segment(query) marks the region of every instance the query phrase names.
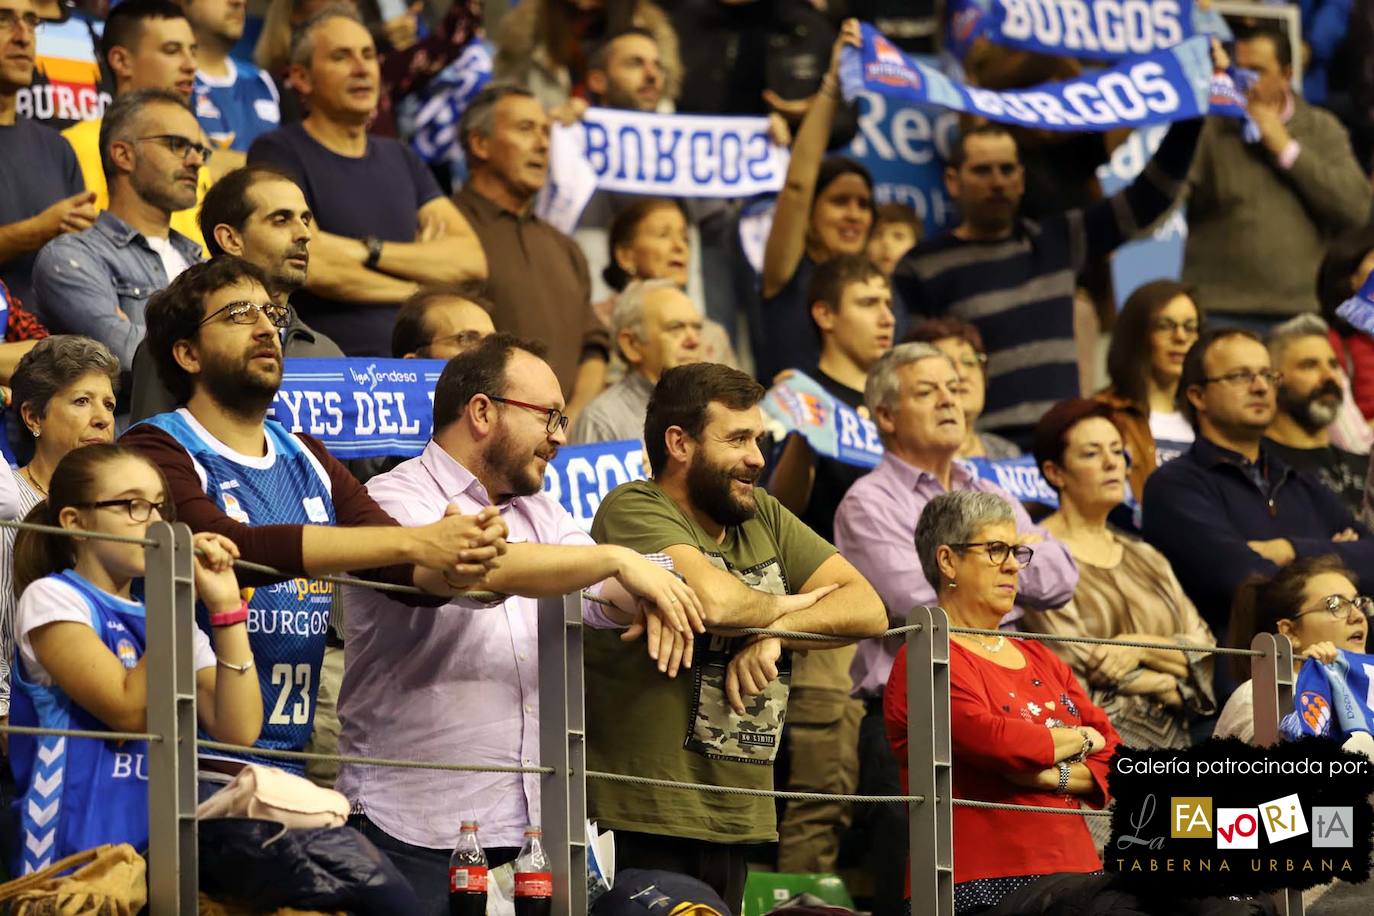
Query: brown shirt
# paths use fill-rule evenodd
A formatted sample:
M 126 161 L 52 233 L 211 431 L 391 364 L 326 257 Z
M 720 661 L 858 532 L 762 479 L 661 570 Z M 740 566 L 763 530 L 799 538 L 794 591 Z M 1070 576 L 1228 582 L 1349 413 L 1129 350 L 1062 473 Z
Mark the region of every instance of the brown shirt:
M 590 299 L 590 279 L 586 261 L 574 240 L 530 212 L 515 214 L 466 187 L 455 195 L 455 203 L 480 239 L 488 262 L 487 292 L 496 307 L 492 316 L 495 329 L 543 341 L 549 346 L 547 360 L 570 398 L 578 365 L 589 353 L 606 360 L 609 349 L 609 333 L 592 311 Z

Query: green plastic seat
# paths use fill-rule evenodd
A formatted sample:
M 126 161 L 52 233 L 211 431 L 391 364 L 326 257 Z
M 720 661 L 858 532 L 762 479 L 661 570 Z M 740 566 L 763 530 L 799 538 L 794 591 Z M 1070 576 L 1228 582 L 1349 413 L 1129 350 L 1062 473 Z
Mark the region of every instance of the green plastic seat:
M 779 905 L 802 893 L 809 893 L 831 905 L 853 909 L 854 904 L 843 880 L 837 875 L 830 873 L 784 873 L 761 871 L 751 871 L 747 879 L 741 916 L 764 916 Z

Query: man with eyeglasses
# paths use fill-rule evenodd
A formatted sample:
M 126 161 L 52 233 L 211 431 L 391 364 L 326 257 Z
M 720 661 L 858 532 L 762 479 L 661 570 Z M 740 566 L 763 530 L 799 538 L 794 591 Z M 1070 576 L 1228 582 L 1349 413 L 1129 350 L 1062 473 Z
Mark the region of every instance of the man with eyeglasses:
M 927 504 L 939 494 L 958 489 L 996 493 L 1011 506 L 1022 543 L 1034 545 L 1035 561 L 1020 575 L 1017 606 L 1004 622 L 1020 618 L 1023 608 L 1059 608 L 1072 597 L 1078 582 L 1078 570 L 1067 548 L 1033 523 L 1021 504 L 992 482 L 977 477 L 970 466 L 955 458 L 966 436 L 961 376 L 951 357 L 930 343 L 915 342 L 898 345 L 873 364 L 865 383 L 865 402 L 882 440 L 884 455 L 878 466 L 851 486 L 835 512 L 835 545 L 871 583 L 884 601 L 890 626 L 903 626 L 911 607 L 936 603 L 936 591 L 922 575 L 915 545 L 916 525 Z M 859 730 L 860 793 L 900 794 L 899 770 L 887 739 L 883 715 L 883 695 L 902 638 L 866 640 L 860 644 L 850 670 L 854 696 L 867 707 Z M 871 839 L 870 866 L 878 881 L 877 897 L 902 900 L 907 837 L 905 809 L 876 805 L 867 824 Z
M 510 548 L 482 585 L 510 598 L 484 609 L 460 599 L 437 611 L 414 607 L 410 598 L 346 588 L 344 595 L 348 659 L 340 702 L 340 751 L 347 755 L 396 754 L 423 760 L 454 760 L 503 766 L 539 765 L 538 596 L 563 594 L 591 586 L 616 606 L 584 603 L 584 622 L 598 628 L 634 626 L 633 632 L 611 635 L 618 642 L 649 625 L 649 659 L 641 646 L 631 647 L 646 675 L 656 680 L 677 677 L 680 665 L 692 665 L 692 638 L 701 628 L 701 609 L 695 594 L 665 567 L 630 548 L 594 544 L 566 510 L 542 491 L 545 469 L 566 439 L 568 420 L 559 380 L 542 356 L 542 344 L 494 333 L 448 362 L 434 390 L 434 434 L 421 455 L 368 482 L 368 493 L 405 525 L 426 525 L 455 504 L 465 513 L 497 507 L 509 530 Z M 337 785 L 358 812 L 352 823 L 390 857 L 416 890 L 424 914 L 448 913 L 449 861 L 463 819 L 477 819 L 492 867 L 515 858 L 527 824 L 539 821 L 539 775 L 429 772 L 349 765 L 343 768 Z
M 194 205 L 197 192 L 197 170 L 209 156 L 199 125 L 179 94 L 150 88 L 122 95 L 109 108 L 102 123 L 102 160 L 111 192 L 110 207 L 101 213 L 89 230 L 53 240 L 40 252 L 33 269 L 37 312 L 52 331 L 85 335 L 108 345 L 127 373 L 145 330 L 144 314 L 149 297 L 203 258 L 200 245 L 171 228 L 171 213 Z
M 86 191 L 73 151 L 55 131 L 17 113 L 18 94 L 29 87 L 34 80 L 37 31 L 41 22 L 31 0 L 0 0 L 0 280 L 19 301 L 32 302 L 31 273 L 35 254 L 55 236 L 89 229 L 96 216 L 92 194 Z
M 404 303 L 398 312 L 391 339 L 391 354 L 392 358 L 450 359 L 470 349 L 495 331 L 491 317 L 494 305 L 480 290 L 478 284 L 426 287 Z
M 101 34 L 100 57 L 102 71 L 113 86 L 115 98 L 147 88 L 176 93 L 187 105 L 191 102 L 196 70 L 196 42 L 190 25 L 179 7 L 167 0 L 124 0 L 110 10 Z M 108 170 L 103 166 L 102 119 L 98 117 L 78 122 L 62 132 L 76 154 L 86 187 L 94 193 L 96 211 L 105 209 L 109 202 Z M 172 228 L 198 244 L 203 244 L 193 207 L 189 205 L 172 214 Z M 203 196 L 210 183 L 209 171 L 203 161 L 198 171 L 197 200 Z M 187 137 L 200 142 L 198 133 Z
M 1259 338 L 1247 331 L 1223 328 L 1205 332 L 1186 355 L 1177 392 L 1178 407 L 1197 432 L 1190 450 L 1157 469 L 1146 481 L 1143 499 L 1143 535 L 1168 559 L 1189 597 L 1222 643 L 1228 644 L 1229 612 L 1237 587 L 1251 575 L 1270 576 L 1296 558 L 1337 553 L 1355 576 L 1362 591 L 1374 587 L 1374 540 L 1336 495 L 1313 476 L 1287 466 L 1263 439 L 1276 414 L 1276 396 L 1284 375 L 1272 368 L 1270 354 Z M 1218 666 L 1218 702 L 1235 686 Z
M 424 526 L 400 528 L 316 438 L 291 432 L 265 415 L 281 383 L 282 361 L 279 329 L 287 323 L 287 310 L 269 297 L 267 276 L 254 266 L 229 255 L 190 268 L 149 302 L 148 350 L 180 407 L 133 427 L 120 441 L 148 456 L 163 470 L 178 519 L 197 531 L 212 530 L 234 540 L 244 559 L 281 569 L 290 579 L 239 573 L 252 590 L 248 625 L 264 693 L 264 724 L 258 747 L 302 751 L 312 732 L 333 595 L 332 586 L 307 581 L 311 576 L 351 571 L 370 579 L 417 586 L 434 595 L 433 605 L 477 583 L 504 548 L 505 527 L 495 513 L 464 515 L 449 509 Z M 220 752 L 213 767 L 232 772 L 244 758 L 300 772 L 300 762 Z

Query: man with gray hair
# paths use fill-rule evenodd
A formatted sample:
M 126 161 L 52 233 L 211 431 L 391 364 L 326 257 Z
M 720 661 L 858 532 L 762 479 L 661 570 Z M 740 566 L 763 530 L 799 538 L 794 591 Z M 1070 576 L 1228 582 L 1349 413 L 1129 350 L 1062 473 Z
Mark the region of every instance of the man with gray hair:
M 1018 532 L 1035 542 L 1036 562 L 1021 574 L 1018 605 L 1035 608 L 1059 608 L 1072 597 L 1079 575 L 1068 549 L 1034 524 L 1020 504 L 993 483 L 977 477 L 971 466 L 954 458 L 965 436 L 960 377 L 951 359 L 929 343 L 906 343 L 893 348 L 873 365 L 866 378 L 864 398 L 886 451 L 877 468 L 850 486 L 835 515 L 835 545 L 880 593 L 892 626 L 904 625 L 911 607 L 935 604 L 936 593 L 929 580 L 915 572 L 920 566 L 915 544 L 916 525 L 927 503 L 939 494 L 959 490 L 975 490 L 997 494 L 1012 506 Z M 866 704 L 859 740 L 860 793 L 900 794 L 898 767 L 886 738 L 882 706 L 884 689 L 902 639 L 879 638 L 862 641 L 851 668 L 855 695 Z M 878 896 L 902 892 L 906 846 L 905 812 L 892 806 L 876 806 L 870 826 Z M 1021 615 L 1017 609 L 1007 619 Z
M 85 232 L 57 237 L 40 251 L 33 273 L 37 312 L 53 332 L 85 335 L 104 343 L 118 357 L 122 371 L 130 372 L 134 354 L 145 333 L 144 312 L 149 296 L 167 286 L 186 268 L 204 259 L 199 244 L 171 228 L 172 213 L 192 207 L 197 199 L 198 170 L 211 156 L 200 127 L 181 94 L 165 89 L 140 89 L 119 96 L 106 112 L 101 124 L 99 142 L 102 167 L 109 190 L 109 206 Z
M 474 229 L 486 253 L 488 272 L 486 290 L 495 305 L 493 317 L 497 330 L 548 342 L 547 361 L 558 377 L 568 404 L 565 413 L 574 419 L 602 391 L 609 352 L 608 334 L 591 308 L 591 281 L 585 256 L 573 239 L 533 213 L 534 200 L 548 179 L 550 118 L 530 92 L 513 86 L 487 87 L 472 98 L 457 128 L 469 171 L 467 181 L 454 200 Z
M 1267 445 L 1287 466 L 1312 474 L 1337 495 L 1353 513 L 1360 513 L 1369 459 L 1336 447 L 1331 443 L 1330 428 L 1338 417 L 1344 400 L 1341 365 L 1328 337 L 1329 328 L 1321 318 L 1312 314 L 1302 314 L 1273 327 L 1266 340 L 1273 367 L 1283 374 L 1277 390 L 1277 411 L 1266 432 Z
M 578 417 L 569 435 L 569 441 L 574 444 L 642 439 L 645 418 L 653 388 L 663 372 L 677 366 L 700 361 L 703 320 L 694 303 L 671 279 L 632 282 L 617 299 L 612 316 L 612 337 L 628 368 L 622 380 L 596 397 Z
M 373 37 L 350 8 L 337 6 L 325 8 L 301 27 L 293 42 L 290 71 L 292 80 L 310 111 L 304 121 L 260 135 L 248 150 L 248 163 L 274 165 L 289 174 L 303 190 L 315 220 L 305 287 L 292 298 L 292 304 L 312 327 L 331 337 L 348 356 L 387 356 L 398 306 L 425 286 L 484 279 L 487 261 L 470 225 L 445 196 L 427 167 L 409 147 L 392 138 L 369 135 L 367 128 L 378 102 L 380 73 Z

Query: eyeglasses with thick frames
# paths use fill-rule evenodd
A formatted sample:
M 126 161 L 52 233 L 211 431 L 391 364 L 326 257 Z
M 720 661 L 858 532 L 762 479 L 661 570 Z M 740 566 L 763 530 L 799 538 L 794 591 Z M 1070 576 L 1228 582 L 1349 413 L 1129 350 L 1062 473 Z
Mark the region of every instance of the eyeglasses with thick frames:
M 487 395 L 490 400 L 500 403 L 523 408 L 546 415 L 546 432 L 552 434 L 557 430 L 566 431 L 570 419 L 560 410 L 546 407 L 503 397 Z
M 1207 384 L 1218 383 L 1223 383 L 1233 387 L 1251 387 L 1257 378 L 1261 378 L 1271 387 L 1277 387 L 1283 379 L 1283 373 L 1277 370 L 1267 369 L 1256 371 L 1249 369 L 1239 369 L 1214 377 L 1204 377 L 1202 381 Z
M 1294 620 L 1309 614 L 1327 613 L 1335 619 L 1343 621 L 1348 619 L 1350 610 L 1356 610 L 1363 618 L 1374 616 L 1374 599 L 1363 596 L 1348 598 L 1338 595 L 1332 595 L 1321 599 L 1317 608 L 1307 610 L 1288 618 Z
M 234 301 L 209 314 L 200 324 L 205 325 L 224 313 L 230 322 L 241 325 L 252 325 L 257 323 L 259 315 L 265 315 L 271 324 L 280 329 L 286 328 L 289 322 L 289 311 L 286 307 L 270 303 L 263 304 L 247 301 Z
M 35 13 L 31 12 L 20 13 L 12 8 L 0 8 L 0 32 L 13 32 L 20 22 L 32 33 L 36 34 L 45 21 Z
M 191 139 L 178 135 L 165 134 L 167 135 L 152 135 L 147 137 L 139 138 L 137 142 L 157 142 L 164 146 L 175 156 L 185 161 L 189 153 L 194 152 L 198 154 L 202 164 L 208 164 L 213 152 L 212 148 Z
M 91 502 L 75 503 L 75 507 L 100 509 L 115 508 L 124 508 L 131 521 L 140 523 L 149 521 L 153 510 L 157 510 L 160 516 L 165 517 L 167 501 L 153 503 L 145 498 L 134 498 L 105 500 Z
M 984 548 L 992 566 L 1000 566 L 1005 563 L 1009 555 L 1014 557 L 1017 564 L 1020 568 L 1026 568 L 1032 560 L 1034 552 L 1031 547 L 1024 545 L 1013 545 L 1000 541 L 986 541 L 949 544 L 951 548 L 961 551 L 980 547 Z

